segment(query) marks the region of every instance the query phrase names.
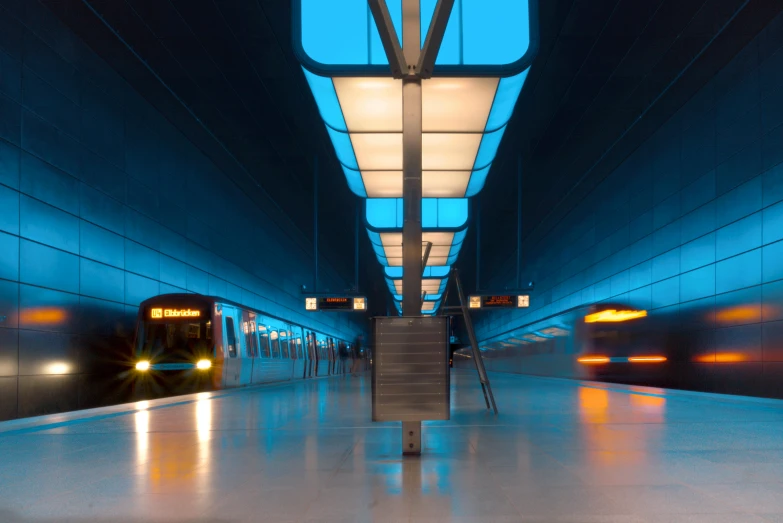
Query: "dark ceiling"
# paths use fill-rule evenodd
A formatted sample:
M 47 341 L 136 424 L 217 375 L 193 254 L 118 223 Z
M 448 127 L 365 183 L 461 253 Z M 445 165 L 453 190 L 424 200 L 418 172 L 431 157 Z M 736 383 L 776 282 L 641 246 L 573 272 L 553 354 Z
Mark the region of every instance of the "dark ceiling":
M 518 157 L 524 158 L 523 234 L 542 235 L 561 218 L 568 198 L 576 198 L 604 176 L 673 113 L 783 9 L 781 0 L 540 0 L 541 46 L 481 199 L 482 230 L 513 230 L 499 225 L 516 222 L 516 177 Z M 326 257 L 352 282 L 353 260 L 353 223 L 356 201 L 348 189 L 291 46 L 290 0 L 41 0 L 148 99 L 214 157 L 242 165 L 254 190 L 264 189 L 263 201 L 273 200 L 309 238 L 312 234 L 312 213 L 314 157 L 318 157 L 321 190 L 320 229 Z M 486 232 L 481 253 L 490 269 L 514 253 L 514 238 L 489 238 Z M 369 278 L 379 281 L 380 273 L 367 241 L 362 238 L 361 257 Z M 471 272 L 476 250 L 469 245 L 459 263 Z

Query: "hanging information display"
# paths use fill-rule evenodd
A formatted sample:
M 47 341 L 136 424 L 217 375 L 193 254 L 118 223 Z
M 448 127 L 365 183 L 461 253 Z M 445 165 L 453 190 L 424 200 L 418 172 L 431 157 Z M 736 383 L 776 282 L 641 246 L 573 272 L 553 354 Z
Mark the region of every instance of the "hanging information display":
M 525 308 L 529 307 L 530 301 L 529 295 L 473 295 L 469 297 L 469 307 L 472 309 L 479 309 L 483 308 L 487 309 L 502 308 Z
M 321 296 L 319 297 L 307 297 L 305 301 L 305 307 L 307 311 L 366 311 L 366 298 L 353 296 Z

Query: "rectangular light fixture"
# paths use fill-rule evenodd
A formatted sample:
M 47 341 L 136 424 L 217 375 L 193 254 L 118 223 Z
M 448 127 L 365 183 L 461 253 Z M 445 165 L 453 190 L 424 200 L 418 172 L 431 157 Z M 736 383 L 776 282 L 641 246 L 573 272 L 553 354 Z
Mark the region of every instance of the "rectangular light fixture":
M 609 309 L 600 312 L 589 314 L 585 316 L 585 322 L 588 323 L 613 322 L 621 322 L 633 320 L 647 316 L 647 310 L 621 310 Z

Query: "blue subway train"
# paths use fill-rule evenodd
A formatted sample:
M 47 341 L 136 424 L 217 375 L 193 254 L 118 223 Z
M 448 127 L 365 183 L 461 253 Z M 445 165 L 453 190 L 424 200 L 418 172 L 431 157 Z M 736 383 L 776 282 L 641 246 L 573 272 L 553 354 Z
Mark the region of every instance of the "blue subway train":
M 233 388 L 263 383 L 337 375 L 365 369 L 368 356 L 363 348 L 355 354 L 353 342 L 324 334 L 304 326 L 295 324 L 222 298 L 192 294 L 165 294 L 148 299 L 140 305 L 132 357 L 135 390 L 148 392 L 157 388 L 180 392 L 196 390 Z
M 774 324 L 761 325 L 761 308 L 755 304 L 733 303 L 722 306 L 693 303 L 647 311 L 639 309 L 627 303 L 618 302 L 580 306 L 482 341 L 480 348 L 487 369 L 503 372 L 560 377 L 725 393 L 777 397 L 783 397 L 783 352 Z M 458 368 L 474 367 L 470 350 L 464 346 L 454 353 L 454 366 Z

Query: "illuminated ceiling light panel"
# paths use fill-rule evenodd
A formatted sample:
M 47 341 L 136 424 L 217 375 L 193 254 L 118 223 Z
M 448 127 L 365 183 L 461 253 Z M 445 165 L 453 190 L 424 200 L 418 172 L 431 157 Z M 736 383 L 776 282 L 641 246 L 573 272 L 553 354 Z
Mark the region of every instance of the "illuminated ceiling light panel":
M 450 266 L 455 262 L 466 234 L 466 230 L 455 232 L 423 232 L 422 258 L 426 251 L 426 242 L 432 243 L 427 261 L 427 267 L 435 267 Z M 402 266 L 402 233 L 376 233 L 372 231 L 368 231 L 371 242 L 379 262 L 385 267 Z
M 525 71 L 507 78 L 435 78 L 422 82 L 422 156 L 424 197 L 471 197 L 481 190 L 527 75 Z M 402 81 L 386 78 L 344 77 L 330 78 L 316 75 L 305 68 L 305 73 L 351 189 L 360 197 L 402 197 Z
M 444 278 L 448 276 L 451 270 L 451 266 L 429 266 L 424 269 L 423 278 Z M 402 267 L 385 267 L 384 271 L 387 279 L 397 279 L 401 280 L 404 272 Z
M 451 265 L 455 262 L 467 227 L 468 207 L 466 198 L 476 195 L 483 187 L 537 49 L 536 0 L 456 0 L 435 63 L 433 77 L 422 82 L 422 223 L 425 241 L 433 242 L 424 275 L 422 291 L 429 297 L 424 315 L 435 313 L 447 283 Z M 402 298 L 401 236 L 402 222 L 402 81 L 390 78 L 388 60 L 366 0 L 293 0 L 293 44 L 351 190 L 358 196 L 369 198 L 366 208 L 366 225 L 376 255 L 384 268 L 389 289 L 395 297 Z M 385 0 L 399 40 L 402 35 L 402 0 Z M 422 43 L 427 33 L 437 0 L 421 0 Z
M 444 293 L 448 280 L 447 278 L 439 279 L 428 279 L 422 279 L 422 293 L 426 292 L 426 294 L 435 296 Z M 403 287 L 402 280 L 387 280 L 387 285 L 389 286 L 389 290 L 394 294 L 402 296 L 403 294 Z
M 448 229 L 457 230 L 466 228 L 469 215 L 468 198 L 427 198 L 422 200 L 422 226 L 423 230 L 434 229 Z M 391 231 L 396 229 L 401 231 L 403 227 L 403 198 L 371 198 L 366 200 L 365 217 L 368 229 L 378 231 Z

